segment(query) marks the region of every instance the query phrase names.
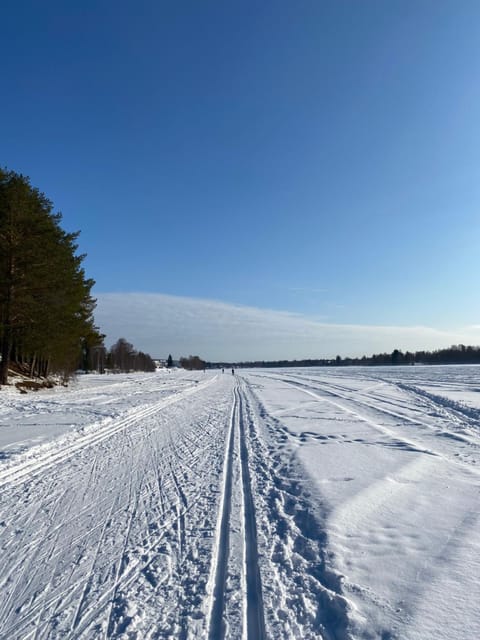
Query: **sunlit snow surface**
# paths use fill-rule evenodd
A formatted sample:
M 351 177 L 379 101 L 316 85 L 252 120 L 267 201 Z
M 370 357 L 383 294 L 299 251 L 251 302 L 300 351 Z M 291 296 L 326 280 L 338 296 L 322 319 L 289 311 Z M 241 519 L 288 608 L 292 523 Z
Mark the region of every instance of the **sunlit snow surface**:
M 175 371 L 133 375 L 81 376 L 71 387 L 22 395 L 11 389 L 0 389 L 0 639 L 82 638 L 279 639 L 472 639 L 480 636 L 480 367 L 384 367 L 374 368 L 293 369 L 195 373 Z

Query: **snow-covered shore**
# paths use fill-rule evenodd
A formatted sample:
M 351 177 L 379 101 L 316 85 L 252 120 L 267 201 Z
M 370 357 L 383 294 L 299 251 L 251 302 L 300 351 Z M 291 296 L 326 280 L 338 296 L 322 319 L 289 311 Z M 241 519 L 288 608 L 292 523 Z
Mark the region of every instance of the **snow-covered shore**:
M 368 638 L 425 640 L 480 637 L 480 584 L 480 367 L 399 367 L 266 370 L 239 371 L 237 375 L 215 371 L 80 377 L 72 387 L 21 395 L 11 389 L 0 389 L 0 639 L 46 638 L 322 638 L 329 639 Z

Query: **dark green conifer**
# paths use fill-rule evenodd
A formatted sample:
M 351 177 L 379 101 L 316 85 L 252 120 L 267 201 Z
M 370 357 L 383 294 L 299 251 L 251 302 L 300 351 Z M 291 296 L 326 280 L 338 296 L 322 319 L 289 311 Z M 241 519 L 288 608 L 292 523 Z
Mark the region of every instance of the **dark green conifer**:
M 32 374 L 46 376 L 51 372 L 60 372 L 67 375 L 77 367 L 85 343 L 91 348 L 102 344 L 103 338 L 94 324 L 93 315 L 95 304 L 90 292 L 95 281 L 86 278 L 82 265 L 84 256 L 76 254 L 78 233 L 67 233 L 60 226 L 61 214 L 52 212 L 53 206 L 43 193 L 31 186 L 29 179 L 12 171 L 0 169 L 0 351 L 2 359 L 0 365 L 0 384 L 7 384 L 9 364 L 14 362 Z

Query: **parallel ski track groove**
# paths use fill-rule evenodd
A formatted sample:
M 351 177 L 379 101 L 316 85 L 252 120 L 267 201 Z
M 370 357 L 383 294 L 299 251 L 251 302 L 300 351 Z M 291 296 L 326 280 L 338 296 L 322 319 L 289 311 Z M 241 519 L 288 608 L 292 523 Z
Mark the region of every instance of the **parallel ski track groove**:
M 85 448 L 99 443 L 145 418 L 150 416 L 162 409 L 183 399 L 212 384 L 216 378 L 211 379 L 153 404 L 146 408 L 137 409 L 132 411 L 125 417 L 115 421 L 107 427 L 102 428 L 98 431 L 90 432 L 77 438 L 74 442 L 63 445 L 58 452 L 47 451 L 34 460 L 29 460 L 19 463 L 0 472 L 0 489 L 6 485 L 13 485 L 21 483 L 24 479 L 44 470 L 50 468 L 56 464 L 67 460 Z
M 27 617 L 10 626 L 6 638 L 15 631 L 26 630 L 35 617 L 39 617 L 38 611 L 40 608 L 40 614 L 45 610 L 45 606 L 60 600 L 65 593 L 73 594 L 76 590 L 80 591 L 73 622 L 70 630 L 70 634 L 74 633 L 75 637 L 81 637 L 88 629 L 94 620 L 98 609 L 106 599 L 111 599 L 120 586 L 128 584 L 131 580 L 136 566 L 122 567 L 111 587 L 99 595 L 94 606 L 89 605 L 85 608 L 84 601 L 91 588 L 94 568 L 105 532 L 107 523 L 113 518 L 115 514 L 124 510 L 124 504 L 117 504 L 121 494 L 118 494 L 109 511 L 107 518 L 91 529 L 70 541 L 71 544 L 91 534 L 93 530 L 101 529 L 100 535 L 90 569 L 86 576 L 61 593 L 54 594 L 49 598 L 46 594 L 39 604 L 31 607 Z M 176 512 L 176 517 L 164 521 L 158 537 L 144 550 L 148 552 L 157 545 L 164 535 L 174 524 L 178 517 L 183 517 L 192 504 L 180 513 Z M 135 493 L 135 501 L 136 505 L 145 492 L 145 487 L 142 491 L 143 478 Z M 60 554 L 57 544 L 49 547 L 45 553 L 53 557 Z M 162 487 L 163 491 L 167 486 L 175 488 L 179 485 L 170 479 Z M 49 531 L 49 538 L 55 531 L 59 536 L 61 525 L 57 525 Z M 173 449 L 170 456 L 179 461 L 179 453 Z M 63 494 L 56 498 L 55 503 L 56 508 Z M 129 490 L 130 498 L 130 505 L 132 500 L 132 485 Z M 170 447 L 174 449 L 175 445 L 171 439 Z M 129 518 L 129 531 L 133 519 Z M 142 563 L 144 569 L 150 562 Z M 129 534 L 128 530 L 125 540 L 126 545 Z M 78 516 L 74 516 L 69 520 L 74 520 Z M 171 460 L 167 459 L 171 467 Z M 128 448 L 133 451 L 133 446 Z M 122 446 L 125 448 L 125 441 Z M 15 587 L 11 594 L 12 597 Z
M 238 393 L 238 401 L 240 460 L 242 483 L 242 492 L 244 523 L 244 559 L 246 582 L 246 600 L 245 604 L 246 618 L 246 629 L 244 629 L 244 637 L 253 640 L 265 640 L 265 626 L 261 579 L 258 562 L 257 531 L 255 509 L 252 491 L 249 464 L 249 454 L 246 440 L 247 436 L 244 421 L 244 415 L 242 399 L 242 393 Z
M 61 603 L 64 608 L 66 601 L 72 612 L 66 637 L 85 638 L 97 637 L 97 633 L 113 632 L 115 609 L 112 616 L 112 604 L 120 590 L 126 588 L 140 571 L 149 566 L 154 559 L 150 554 L 177 522 L 181 534 L 185 535 L 185 522 L 181 522 L 195 504 L 205 483 L 211 485 L 211 476 L 206 473 L 204 478 L 196 477 L 196 485 L 201 479 L 201 484 L 194 491 L 183 494 L 184 482 L 191 482 L 192 470 L 184 459 L 203 460 L 198 448 L 199 443 L 191 433 L 179 431 L 179 440 L 170 439 L 165 456 L 159 456 L 156 449 L 145 444 L 145 449 L 150 453 L 151 469 L 149 477 L 143 478 L 143 484 L 136 481 L 130 488 L 124 487 L 113 500 L 109 514 L 101 508 L 104 513 L 102 520 L 87 532 L 80 532 L 63 543 L 59 538 L 61 527 L 53 517 L 48 537 L 48 547 L 42 550 L 41 556 L 52 568 L 52 574 L 46 590 L 36 602 L 30 603 L 28 612 L 23 613 L 20 621 L 5 620 L 8 629 L 2 638 L 29 638 L 35 633 L 38 639 L 48 633 L 52 618 Z M 96 531 L 94 553 L 90 560 L 86 574 L 64 589 L 52 581 L 58 569 L 52 563 L 55 558 L 59 557 L 64 546 L 76 544 Z M 115 521 L 115 515 L 125 510 L 124 497 L 129 497 L 126 523 L 122 522 L 123 550 L 119 556 L 120 562 L 112 564 L 113 582 L 105 589 L 106 585 L 97 581 L 94 575 L 99 555 L 98 551 L 102 541 L 110 537 L 109 520 Z M 121 556 L 126 552 L 134 519 L 144 514 L 143 509 L 155 509 L 157 519 L 161 520 L 161 528 L 143 545 L 145 560 L 134 557 L 130 563 L 121 563 Z M 130 426 L 139 426 L 149 439 L 150 431 L 147 424 L 143 426 L 142 419 L 165 405 L 165 399 L 141 411 L 131 411 L 124 425 L 115 424 L 110 434 L 102 433 L 105 438 Z M 176 493 L 178 497 L 177 509 L 168 518 L 162 499 L 173 505 L 170 495 Z M 105 609 L 108 625 L 101 630 L 92 626 L 98 624 L 98 613 Z M 91 463 L 88 471 L 90 480 L 97 472 L 97 465 L 102 459 L 99 453 Z M 132 451 L 130 431 L 128 429 L 122 437 L 122 448 Z M 176 394 L 167 404 L 178 401 L 203 387 L 196 385 L 186 394 Z M 144 499 L 151 495 L 153 487 L 158 488 L 158 506 Z M 202 428 L 202 449 L 208 450 L 209 434 Z M 82 513 L 87 507 L 83 504 L 88 496 L 86 491 L 80 501 Z M 86 447 L 101 442 L 104 438 L 86 443 Z M 48 469 L 49 465 L 34 470 L 40 474 Z M 75 512 L 67 521 L 73 521 L 80 515 Z M 106 502 L 102 498 L 97 506 L 104 507 Z M 180 547 L 180 556 L 184 553 L 185 542 Z M 30 541 L 29 548 L 34 549 L 36 541 Z M 56 502 L 64 499 L 61 494 L 56 497 Z M 7 471 L 13 471 L 16 467 L 12 465 Z M 71 569 L 73 577 L 77 565 Z M 236 421 L 232 429 L 238 428 Z
M 413 440 L 397 435 L 388 427 L 378 424 L 371 419 L 354 410 L 318 394 L 319 392 L 347 402 L 354 402 L 358 405 L 385 415 L 426 428 L 435 433 L 435 427 L 425 421 L 396 412 L 358 398 L 352 398 L 331 389 L 337 385 L 331 385 L 327 383 L 304 378 L 292 376 L 288 379 L 283 377 L 263 376 L 272 379 L 280 380 L 284 383 L 296 388 L 306 394 L 334 405 L 345 412 L 354 416 L 395 440 L 415 448 L 420 453 L 437 456 L 450 463 L 464 468 L 475 474 L 480 476 L 480 470 L 473 465 L 460 460 L 447 457 L 442 453 L 430 448 L 426 448 Z M 477 448 L 478 444 L 466 437 L 462 439 L 471 446 Z
M 216 538 L 212 562 L 212 570 L 210 580 L 213 590 L 209 619 L 208 640 L 220 640 L 224 638 L 225 628 L 223 617 L 227 571 L 229 552 L 229 536 L 232 493 L 233 467 L 236 416 L 238 408 L 237 392 L 235 388 L 228 437 L 228 442 L 224 461 L 223 474 L 224 480 L 219 511 L 220 516 L 218 520 Z
M 294 385 L 303 386 L 316 391 L 322 391 L 344 400 L 352 401 L 352 398 L 339 392 L 338 389 L 349 392 L 349 389 L 341 387 L 332 383 L 317 382 L 309 378 L 305 378 L 297 376 L 298 383 L 294 380 L 284 380 Z M 363 391 L 358 393 L 354 400 L 356 404 L 359 404 L 384 414 L 403 420 L 412 424 L 419 425 L 431 429 L 433 428 L 431 424 L 418 418 L 414 418 L 368 401 L 365 399 L 360 399 L 357 395 L 364 395 Z M 442 409 L 456 418 L 461 417 L 469 427 L 470 421 L 467 416 L 463 415 L 459 416 L 455 409 L 444 406 L 427 395 L 420 393 L 415 389 L 402 384 L 392 383 L 394 385 L 406 391 L 423 398 L 427 397 L 433 406 Z M 396 404 L 389 397 L 388 402 L 391 404 Z M 295 379 L 295 376 L 290 377 Z
M 228 572 L 232 500 L 232 486 L 234 474 L 235 452 L 235 441 L 238 436 L 238 463 L 240 467 L 241 487 L 241 496 L 243 507 L 242 527 L 243 537 L 243 568 L 244 580 L 243 611 L 244 615 L 243 636 L 245 640 L 265 640 L 265 626 L 261 579 L 258 562 L 257 532 L 254 499 L 253 499 L 244 411 L 241 388 L 237 383 L 232 394 L 234 395 L 224 465 L 224 478 L 213 558 L 210 582 L 213 587 L 213 591 L 207 636 L 209 640 L 224 640 L 226 631 L 224 617 L 227 574 Z

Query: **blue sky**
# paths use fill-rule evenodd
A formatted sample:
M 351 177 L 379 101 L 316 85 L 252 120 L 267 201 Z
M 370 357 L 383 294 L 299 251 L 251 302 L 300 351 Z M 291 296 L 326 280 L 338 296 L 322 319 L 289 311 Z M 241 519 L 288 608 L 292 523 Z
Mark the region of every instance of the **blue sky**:
M 448 346 L 450 338 L 472 342 L 480 316 L 478 281 L 480 261 L 480 3 L 443 0 L 206 2 L 85 1 L 81 3 L 8 1 L 1 7 L 0 44 L 3 59 L 0 134 L 1 164 L 28 175 L 64 215 L 64 227 L 81 230 L 80 245 L 88 275 L 95 279 L 99 322 L 111 341 L 122 335 L 157 356 L 165 350 L 181 353 L 198 343 L 205 357 L 231 357 L 227 343 L 221 348 L 206 308 L 229 308 L 224 327 L 246 309 L 262 320 L 265 339 L 256 344 L 246 326 L 235 325 L 235 340 L 244 339 L 244 357 L 312 357 L 402 348 Z M 282 340 L 268 336 L 274 311 L 278 320 L 296 317 L 309 337 L 309 323 L 317 323 L 317 332 L 300 345 L 298 328 Z M 169 331 L 165 342 L 145 319 L 146 314 L 164 327 L 175 306 L 177 333 Z M 332 337 L 338 327 L 350 327 L 350 340 Z M 151 312 L 131 315 L 133 304 L 140 310 L 139 293 Z M 383 336 L 380 344 L 366 338 L 370 335 Z

